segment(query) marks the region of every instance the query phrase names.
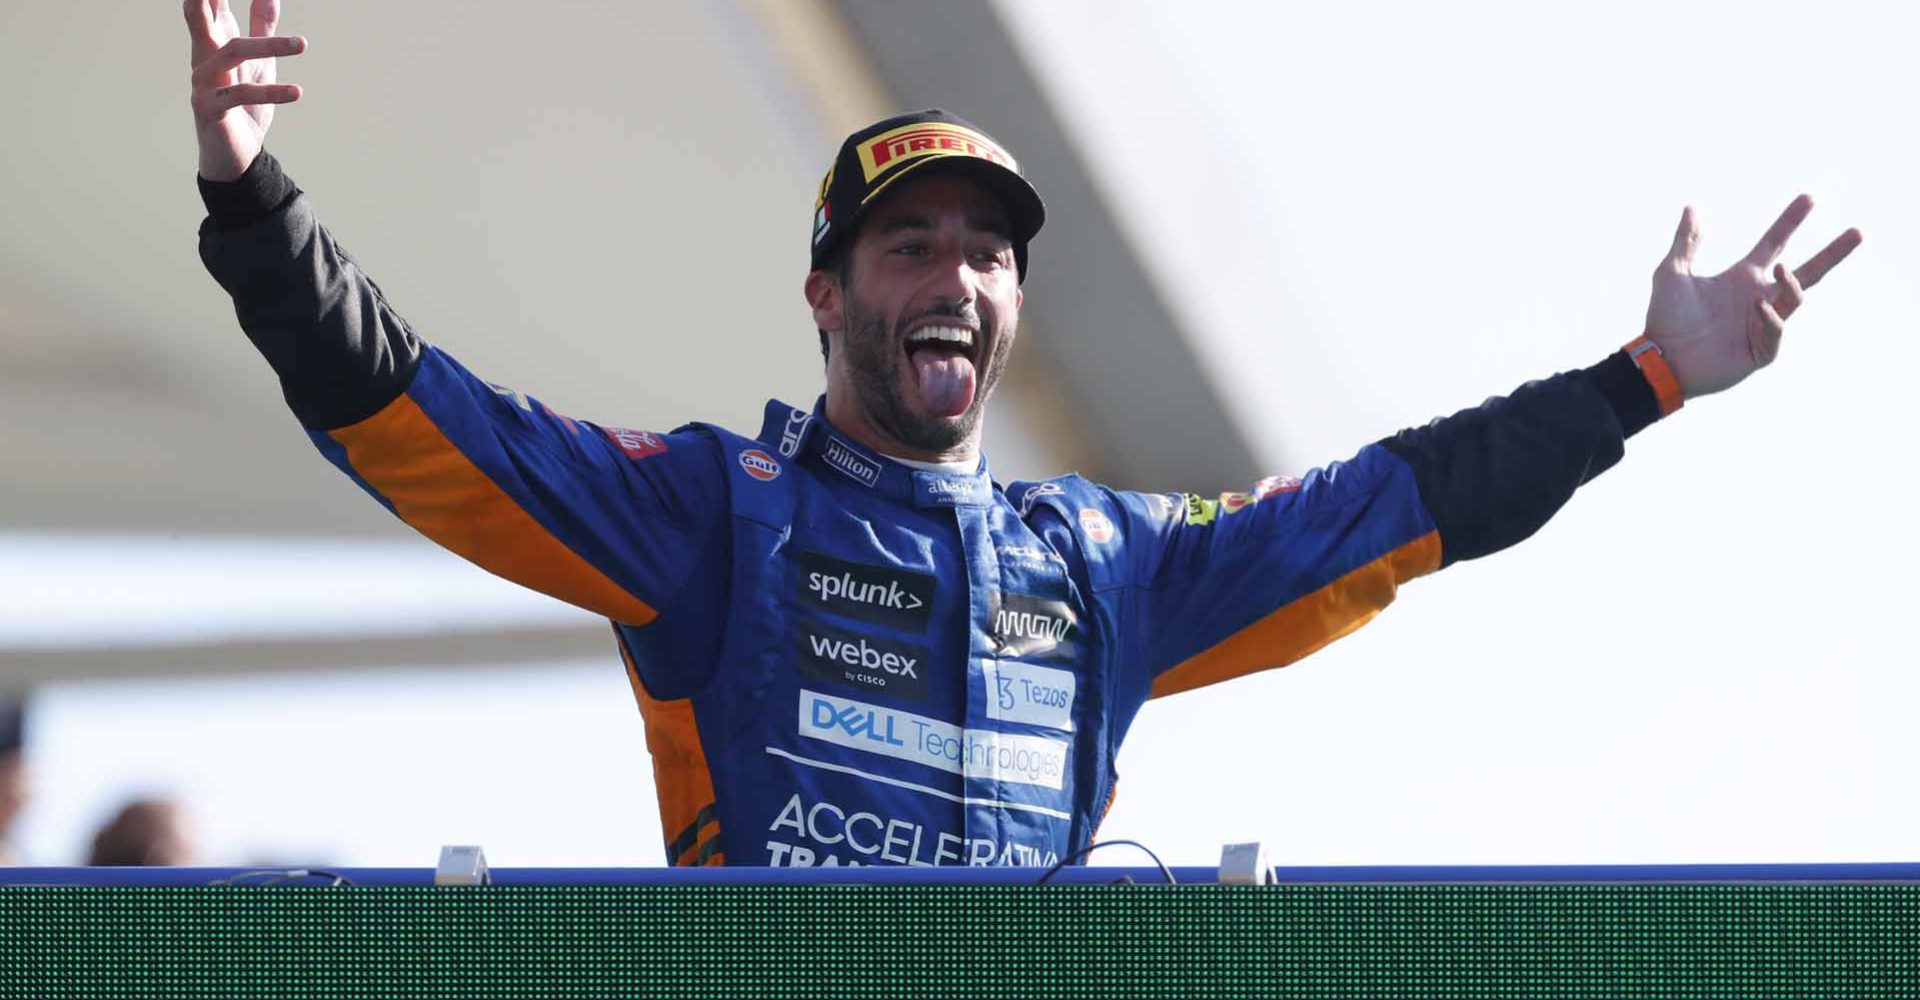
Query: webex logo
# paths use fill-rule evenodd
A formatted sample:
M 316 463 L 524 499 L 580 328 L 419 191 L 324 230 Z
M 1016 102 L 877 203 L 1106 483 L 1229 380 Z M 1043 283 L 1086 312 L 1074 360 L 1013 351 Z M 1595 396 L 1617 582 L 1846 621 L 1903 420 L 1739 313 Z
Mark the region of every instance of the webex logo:
M 930 620 L 931 608 L 936 592 L 936 580 L 932 575 L 847 562 L 816 554 L 801 552 L 795 558 L 801 579 L 800 598 L 803 604 L 840 615 L 906 629 L 924 630 Z
M 801 673 L 809 677 L 827 682 L 853 685 L 868 691 L 923 702 L 929 693 L 927 674 L 929 667 L 924 650 L 907 644 L 890 642 L 848 632 L 819 623 L 798 620 L 795 635 Z

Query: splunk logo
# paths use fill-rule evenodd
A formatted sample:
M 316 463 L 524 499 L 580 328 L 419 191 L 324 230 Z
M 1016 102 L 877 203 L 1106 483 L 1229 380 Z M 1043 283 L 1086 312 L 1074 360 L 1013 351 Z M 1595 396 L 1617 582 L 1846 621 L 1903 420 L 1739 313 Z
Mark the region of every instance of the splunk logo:
M 929 692 L 927 675 L 930 669 L 924 649 L 907 644 L 891 642 L 849 632 L 820 623 L 797 619 L 795 626 L 795 640 L 801 672 L 808 677 L 832 683 L 853 685 L 865 691 L 916 701 L 925 701 Z
M 847 562 L 818 554 L 801 552 L 794 557 L 800 578 L 799 599 L 805 605 L 839 615 L 906 629 L 924 630 L 930 620 L 931 610 L 936 591 L 936 580 L 932 575 Z

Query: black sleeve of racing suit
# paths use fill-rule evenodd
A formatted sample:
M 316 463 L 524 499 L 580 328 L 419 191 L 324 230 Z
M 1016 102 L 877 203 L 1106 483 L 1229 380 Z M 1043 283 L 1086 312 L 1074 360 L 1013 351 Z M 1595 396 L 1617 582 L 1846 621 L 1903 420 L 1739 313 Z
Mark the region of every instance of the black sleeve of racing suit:
M 241 327 L 278 375 L 286 402 L 303 426 L 316 431 L 348 426 L 374 414 L 405 391 L 420 363 L 423 344 L 353 261 L 317 221 L 302 192 L 282 172 L 276 160 L 264 149 L 241 177 L 231 182 L 197 182 L 210 216 L 200 226 L 199 251 L 206 268 L 232 297 Z
M 1631 358 L 1622 350 L 1591 367 L 1528 383 L 1512 393 L 1421 427 L 1405 430 L 1380 442 L 1411 466 L 1421 497 L 1441 535 L 1442 566 L 1491 553 L 1529 537 L 1584 484 L 1619 461 L 1625 440 L 1659 418 L 1657 397 Z

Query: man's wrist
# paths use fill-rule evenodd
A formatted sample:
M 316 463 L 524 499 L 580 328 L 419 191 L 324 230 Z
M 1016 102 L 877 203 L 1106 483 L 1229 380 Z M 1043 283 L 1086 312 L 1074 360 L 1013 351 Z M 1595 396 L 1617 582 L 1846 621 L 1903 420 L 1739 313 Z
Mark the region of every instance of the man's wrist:
M 1611 354 L 1601 362 L 1586 369 L 1582 373 L 1590 384 L 1606 399 L 1621 426 L 1624 437 L 1630 437 L 1663 417 L 1659 400 L 1652 385 L 1626 350 L 1622 349 Z
M 1664 418 L 1684 406 L 1684 392 L 1663 351 L 1648 336 L 1642 335 L 1626 345 L 1623 350 L 1634 363 L 1653 392 L 1659 406 L 1659 415 Z
M 210 181 L 203 177 L 196 178 L 200 193 L 208 212 L 211 227 L 220 230 L 232 230 L 246 227 L 267 217 L 300 192 L 282 171 L 276 159 L 263 148 L 240 177 L 228 182 Z

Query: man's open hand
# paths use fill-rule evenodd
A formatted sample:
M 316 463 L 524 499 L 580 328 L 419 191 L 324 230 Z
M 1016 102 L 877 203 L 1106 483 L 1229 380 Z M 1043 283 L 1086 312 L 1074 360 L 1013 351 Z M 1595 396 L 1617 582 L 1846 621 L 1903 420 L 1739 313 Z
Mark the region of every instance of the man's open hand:
M 274 37 L 280 14 L 280 0 L 251 0 L 249 36 L 241 36 L 229 0 L 185 0 L 184 10 L 191 40 L 192 87 L 191 100 L 199 146 L 199 174 L 209 181 L 231 181 L 241 176 L 259 153 L 272 120 L 274 105 L 298 100 L 302 92 L 297 85 L 276 83 L 276 57 L 300 54 L 307 46 L 304 37 Z
M 1794 271 L 1776 262 L 1786 242 L 1811 211 L 1813 199 L 1803 194 L 1794 200 L 1743 260 L 1719 274 L 1705 278 L 1692 274 L 1692 258 L 1701 237 L 1692 207 L 1684 210 L 1670 253 L 1656 269 L 1644 334 L 1661 349 L 1688 399 L 1727 389 L 1773 361 L 1778 351 L 1786 319 L 1801 305 L 1805 290 L 1811 288 L 1861 243 L 1860 230 L 1848 229 Z

